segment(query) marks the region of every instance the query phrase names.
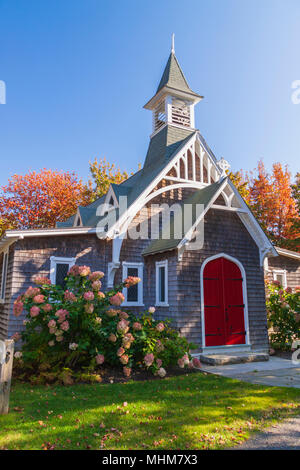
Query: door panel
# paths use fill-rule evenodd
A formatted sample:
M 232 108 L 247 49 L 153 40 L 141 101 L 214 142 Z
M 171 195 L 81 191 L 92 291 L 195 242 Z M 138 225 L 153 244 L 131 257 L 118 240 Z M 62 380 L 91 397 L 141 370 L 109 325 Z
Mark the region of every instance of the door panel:
M 206 346 L 214 346 L 236 344 L 245 344 L 244 304 L 243 297 L 243 281 L 240 269 L 235 263 L 225 258 L 218 258 L 211 261 L 205 266 L 203 274 L 204 298 L 204 309 L 205 331 Z
M 205 268 L 203 276 L 204 290 L 204 301 L 205 323 L 206 346 L 212 346 L 223 345 L 225 341 L 225 323 L 223 301 L 222 274 L 222 264 L 221 259 L 217 259 L 214 263 L 208 263 Z

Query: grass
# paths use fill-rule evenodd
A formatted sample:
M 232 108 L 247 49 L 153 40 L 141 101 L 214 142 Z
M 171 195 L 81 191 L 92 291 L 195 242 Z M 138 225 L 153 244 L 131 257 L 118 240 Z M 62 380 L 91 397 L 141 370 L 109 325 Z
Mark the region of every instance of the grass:
M 10 413 L 0 417 L 0 449 L 160 449 L 217 449 L 232 446 L 247 439 L 252 431 L 256 431 L 284 417 L 299 413 L 300 405 L 299 389 L 267 387 L 245 383 L 217 376 L 195 373 L 187 375 L 167 378 L 160 381 L 130 382 L 124 384 L 60 386 L 50 387 L 15 384 L 11 392 Z

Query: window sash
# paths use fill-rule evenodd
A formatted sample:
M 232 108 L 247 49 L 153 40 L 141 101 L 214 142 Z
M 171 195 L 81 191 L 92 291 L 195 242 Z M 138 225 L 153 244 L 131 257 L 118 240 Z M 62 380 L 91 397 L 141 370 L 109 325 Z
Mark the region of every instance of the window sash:
M 52 256 L 50 259 L 50 279 L 51 283 L 56 285 L 57 279 L 57 265 L 68 265 L 68 270 L 75 264 L 76 258 L 72 258 L 56 257 Z
M 163 261 L 156 262 L 156 305 L 159 306 L 168 306 L 168 261 L 167 260 Z
M 139 283 L 129 288 L 123 288 L 123 294 L 125 298 L 124 303 L 121 305 L 128 306 L 143 306 L 143 263 L 123 262 L 123 281 L 130 276 L 138 277 L 142 280 Z

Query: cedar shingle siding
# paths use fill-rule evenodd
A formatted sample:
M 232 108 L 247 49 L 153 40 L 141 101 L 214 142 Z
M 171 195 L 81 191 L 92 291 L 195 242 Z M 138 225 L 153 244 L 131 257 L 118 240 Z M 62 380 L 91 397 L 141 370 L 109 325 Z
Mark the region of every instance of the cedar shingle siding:
M 300 285 L 300 261 L 289 257 L 280 255 L 280 256 L 272 258 L 268 258 L 268 270 L 266 276 L 269 281 L 273 281 L 273 270 L 286 270 L 287 286 L 294 288 Z

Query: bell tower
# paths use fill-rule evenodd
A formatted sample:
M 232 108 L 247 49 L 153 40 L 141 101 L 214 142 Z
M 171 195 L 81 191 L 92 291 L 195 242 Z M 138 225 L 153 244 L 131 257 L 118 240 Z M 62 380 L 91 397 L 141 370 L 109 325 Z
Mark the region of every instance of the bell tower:
M 177 60 L 175 55 L 174 34 L 172 36 L 172 46 L 170 55 L 161 79 L 155 95 L 145 104 L 144 108 L 152 111 L 153 119 L 152 135 L 158 132 L 167 125 L 171 125 L 192 130 L 195 128 L 194 109 L 195 104 L 199 102 L 203 97 L 191 90 Z

